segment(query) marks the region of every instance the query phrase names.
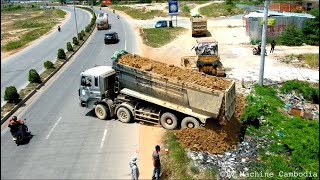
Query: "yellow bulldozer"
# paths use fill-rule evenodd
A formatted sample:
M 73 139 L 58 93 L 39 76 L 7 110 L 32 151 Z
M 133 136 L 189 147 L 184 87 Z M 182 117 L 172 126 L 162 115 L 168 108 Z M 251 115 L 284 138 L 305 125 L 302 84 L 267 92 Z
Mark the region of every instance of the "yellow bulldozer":
M 206 74 L 212 75 L 220 77 L 224 77 L 226 76 L 224 68 L 220 60 L 220 57 L 218 53 L 218 42 L 214 40 L 208 39 L 204 40 L 197 40 L 197 44 L 190 50 L 195 50 L 196 56 L 185 56 L 181 58 L 181 66 L 190 69 L 198 71 L 203 72 Z

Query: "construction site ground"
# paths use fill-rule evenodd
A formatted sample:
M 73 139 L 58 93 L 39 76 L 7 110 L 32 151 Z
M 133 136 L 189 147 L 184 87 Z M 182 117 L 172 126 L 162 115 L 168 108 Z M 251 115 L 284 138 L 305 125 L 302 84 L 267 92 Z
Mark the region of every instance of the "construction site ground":
M 242 93 L 249 90 L 253 82 L 257 83 L 259 79 L 260 61 L 260 56 L 252 55 L 253 45 L 250 44 L 250 39 L 246 34 L 245 23 L 240 16 L 231 17 L 209 18 L 208 23 L 208 30 L 211 37 L 219 42 L 219 53 L 223 64 L 226 70 L 227 78 L 236 80 L 237 96 L 237 105 L 234 117 L 224 125 L 221 125 L 217 122 L 211 122 L 206 125 L 206 129 L 185 129 L 175 131 L 180 143 L 186 148 L 194 150 L 208 151 L 212 153 L 220 153 L 228 149 L 235 148 L 240 130 L 240 124 L 238 120 L 243 110 L 245 103 L 245 98 Z M 264 73 L 264 82 L 270 84 L 292 79 L 306 80 L 314 82 L 319 82 L 319 70 L 307 68 L 299 67 L 281 62 L 280 58 L 290 54 L 319 53 L 319 46 L 307 46 L 292 47 L 276 45 L 274 53 L 269 54 L 270 48 L 270 43 L 266 48 L 268 54 L 265 58 Z M 159 48 L 154 48 L 147 46 L 142 42 L 142 38 L 139 39 L 139 47 L 140 51 L 135 53 L 145 57 L 164 63 L 180 66 L 181 56 L 195 55 L 191 49 L 196 43 L 196 38 L 191 36 L 190 24 L 188 24 L 188 18 L 178 17 L 178 25 L 189 29 L 185 33 L 180 35 L 173 41 Z M 147 179 L 151 177 L 153 167 L 152 162 L 151 155 L 155 145 L 159 144 L 165 147 L 162 143 L 162 138 L 165 131 L 161 126 L 142 125 L 140 131 L 139 161 L 140 179 Z M 139 37 L 139 29 L 154 27 L 155 22 L 160 19 L 170 19 L 170 17 L 164 18 L 155 17 L 154 19 L 145 21 L 136 20 L 121 12 L 117 12 L 132 22 L 136 33 Z M 208 4 L 203 4 L 191 10 L 193 13 L 197 13 L 198 8 Z M 166 3 L 161 6 L 157 5 L 158 9 L 163 9 Z M 248 84 L 245 89 L 242 85 L 243 82 Z M 148 4 L 147 8 L 153 7 Z

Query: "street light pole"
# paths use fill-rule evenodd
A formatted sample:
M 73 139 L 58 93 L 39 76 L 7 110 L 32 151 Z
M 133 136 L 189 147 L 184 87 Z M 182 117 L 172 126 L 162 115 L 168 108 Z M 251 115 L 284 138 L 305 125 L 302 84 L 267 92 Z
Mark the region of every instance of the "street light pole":
M 271 0 L 265 0 L 264 5 L 264 19 L 262 35 L 261 53 L 260 56 L 261 56 L 260 63 L 259 81 L 259 85 L 262 86 L 263 86 L 263 82 L 264 68 L 265 55 L 266 47 L 266 37 L 268 18 L 268 11 L 269 1 Z
M 78 37 L 78 32 L 77 21 L 75 7 L 75 0 L 73 0 L 74 8 L 75 19 L 76 31 L 77 32 L 76 37 Z

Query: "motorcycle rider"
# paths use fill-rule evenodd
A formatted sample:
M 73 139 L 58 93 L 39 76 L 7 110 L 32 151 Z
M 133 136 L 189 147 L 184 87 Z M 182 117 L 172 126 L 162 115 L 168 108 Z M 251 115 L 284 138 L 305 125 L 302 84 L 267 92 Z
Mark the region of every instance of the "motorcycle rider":
M 261 53 L 261 43 L 259 43 L 257 50 L 258 48 L 258 55 L 262 54 Z
M 59 25 L 58 27 L 58 31 L 60 32 L 61 31 L 61 27 Z
M 17 116 L 13 116 L 12 119 L 9 120 L 9 124 L 8 126 L 10 129 L 10 131 L 13 137 L 13 140 L 17 140 L 16 137 L 17 133 L 21 133 L 22 137 L 23 136 L 22 127 L 24 125 L 21 120 L 19 121 L 17 120 Z

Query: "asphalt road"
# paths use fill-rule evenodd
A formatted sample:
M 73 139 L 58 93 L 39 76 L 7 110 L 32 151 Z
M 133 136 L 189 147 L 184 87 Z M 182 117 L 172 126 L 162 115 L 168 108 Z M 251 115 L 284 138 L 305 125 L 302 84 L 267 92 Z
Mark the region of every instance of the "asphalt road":
M 28 74 L 30 69 L 36 69 L 39 74 L 45 70 L 43 63 L 48 60 L 55 62 L 57 57 L 57 50 L 61 48 L 66 49 L 66 42 L 72 42 L 72 37 L 76 36 L 77 32 L 75 22 L 74 11 L 72 6 L 57 7 L 65 10 L 71 13 L 70 17 L 61 27 L 61 33 L 56 30 L 52 32 L 34 44 L 13 55 L 9 57 L 5 60 L 1 62 L 1 105 L 2 107 L 5 103 L 3 96 L 4 96 L 5 88 L 9 86 L 14 86 L 17 88 L 18 92 L 28 84 Z M 78 31 L 84 30 L 86 25 L 91 21 L 92 15 L 88 11 L 78 8 L 76 8 Z
M 95 31 L 82 48 L 59 73 L 58 77 L 44 87 L 33 100 L 18 117 L 27 118 L 29 128 L 35 136 L 25 145 L 16 146 L 12 139 L 11 135 L 8 128 L 2 131 L 1 136 L 1 179 L 103 179 L 129 179 L 130 170 L 129 165 L 132 156 L 135 155 L 139 145 L 139 124 L 133 123 L 126 124 L 114 119 L 102 121 L 95 117 L 93 111 L 79 106 L 78 101 L 79 76 L 80 72 L 97 64 L 102 65 L 111 65 L 112 63 L 110 58 L 116 50 L 125 49 L 130 52 L 137 52 L 136 45 L 137 43 L 130 25 L 123 19 L 117 20 L 115 14 L 109 12 L 109 19 L 112 26 L 111 30 L 119 33 L 120 43 L 111 45 L 105 45 L 103 41 L 103 37 L 106 30 Z

